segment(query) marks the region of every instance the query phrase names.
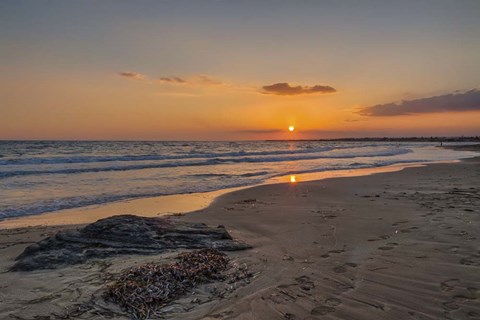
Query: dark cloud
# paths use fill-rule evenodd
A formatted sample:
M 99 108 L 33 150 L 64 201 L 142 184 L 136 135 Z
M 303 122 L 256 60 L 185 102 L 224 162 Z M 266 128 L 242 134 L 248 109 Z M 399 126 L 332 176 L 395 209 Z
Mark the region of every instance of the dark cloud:
M 183 79 L 179 77 L 175 77 L 176 76 L 172 77 L 162 77 L 159 79 L 161 82 L 174 83 L 186 83 L 186 80 Z
M 451 112 L 462 111 L 480 111 L 480 90 L 474 89 L 463 93 L 456 93 L 437 96 L 412 100 L 405 100 L 399 103 L 393 103 L 383 104 L 367 107 L 359 111 L 359 114 L 366 116 L 389 116 L 406 115 L 420 113 Z
M 318 85 L 310 86 L 291 86 L 287 83 L 275 83 L 277 84 L 267 85 L 262 87 L 263 91 L 262 92 L 267 94 L 284 95 L 282 96 L 295 95 L 309 94 L 318 93 L 333 93 L 337 90 L 329 86 Z
M 139 73 L 133 72 L 119 72 L 119 74 L 120 76 L 129 78 L 139 80 L 144 79 L 145 77 L 144 75 Z

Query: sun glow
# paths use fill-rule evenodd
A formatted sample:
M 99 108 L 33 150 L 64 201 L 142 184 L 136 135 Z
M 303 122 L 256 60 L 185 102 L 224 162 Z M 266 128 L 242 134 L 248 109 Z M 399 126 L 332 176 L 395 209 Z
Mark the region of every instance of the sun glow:
M 292 125 L 288 127 L 288 130 L 291 132 L 293 132 L 295 129 L 296 128 Z
M 296 176 L 295 175 L 291 175 L 290 178 L 290 183 L 295 183 L 296 181 Z

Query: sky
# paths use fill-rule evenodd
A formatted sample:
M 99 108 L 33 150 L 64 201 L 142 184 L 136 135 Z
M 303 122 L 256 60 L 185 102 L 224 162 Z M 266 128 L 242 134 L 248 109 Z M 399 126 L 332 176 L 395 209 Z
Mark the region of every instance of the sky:
M 216 140 L 301 139 L 394 136 L 445 136 L 480 135 L 480 1 L 417 0 L 413 1 L 252 1 L 190 0 L 127 1 L 1 0 L 0 8 L 0 139 L 125 140 Z M 290 125 L 296 126 L 294 132 L 287 131 Z

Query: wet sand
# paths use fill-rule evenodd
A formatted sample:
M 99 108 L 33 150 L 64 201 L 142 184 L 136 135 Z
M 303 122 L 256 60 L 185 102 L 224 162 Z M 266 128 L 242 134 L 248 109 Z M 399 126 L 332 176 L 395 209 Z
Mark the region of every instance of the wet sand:
M 234 237 L 253 245 L 253 249 L 229 254 L 234 263 L 247 265 L 255 275 L 250 282 L 220 297 L 201 292 L 184 298 L 170 307 L 168 319 L 480 319 L 480 157 L 451 164 L 437 164 L 360 177 L 338 178 L 317 181 L 266 185 L 240 190 L 220 196 L 208 207 L 193 213 L 171 218 L 225 226 Z M 5 272 L 13 263 L 13 259 L 28 245 L 66 226 L 45 226 L 39 227 L 0 230 L 0 319 L 33 319 L 72 312 L 73 305 L 96 298 L 98 312 L 72 313 L 73 318 L 89 319 L 124 318 L 116 307 L 101 302 L 100 296 L 105 272 L 116 272 L 128 266 L 148 261 L 167 261 L 172 254 L 153 256 L 128 256 L 50 271 L 20 272 Z

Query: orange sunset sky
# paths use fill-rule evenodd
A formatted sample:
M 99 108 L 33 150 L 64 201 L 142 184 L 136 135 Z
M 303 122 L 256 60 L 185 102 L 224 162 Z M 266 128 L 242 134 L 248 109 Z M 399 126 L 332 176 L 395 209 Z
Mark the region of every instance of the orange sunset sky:
M 474 1 L 219 1 L 8 1 L 0 2 L 0 139 L 223 140 L 337 138 L 342 137 L 440 135 L 480 135 L 480 1 Z M 296 126 L 293 134 L 288 131 L 289 125 Z

